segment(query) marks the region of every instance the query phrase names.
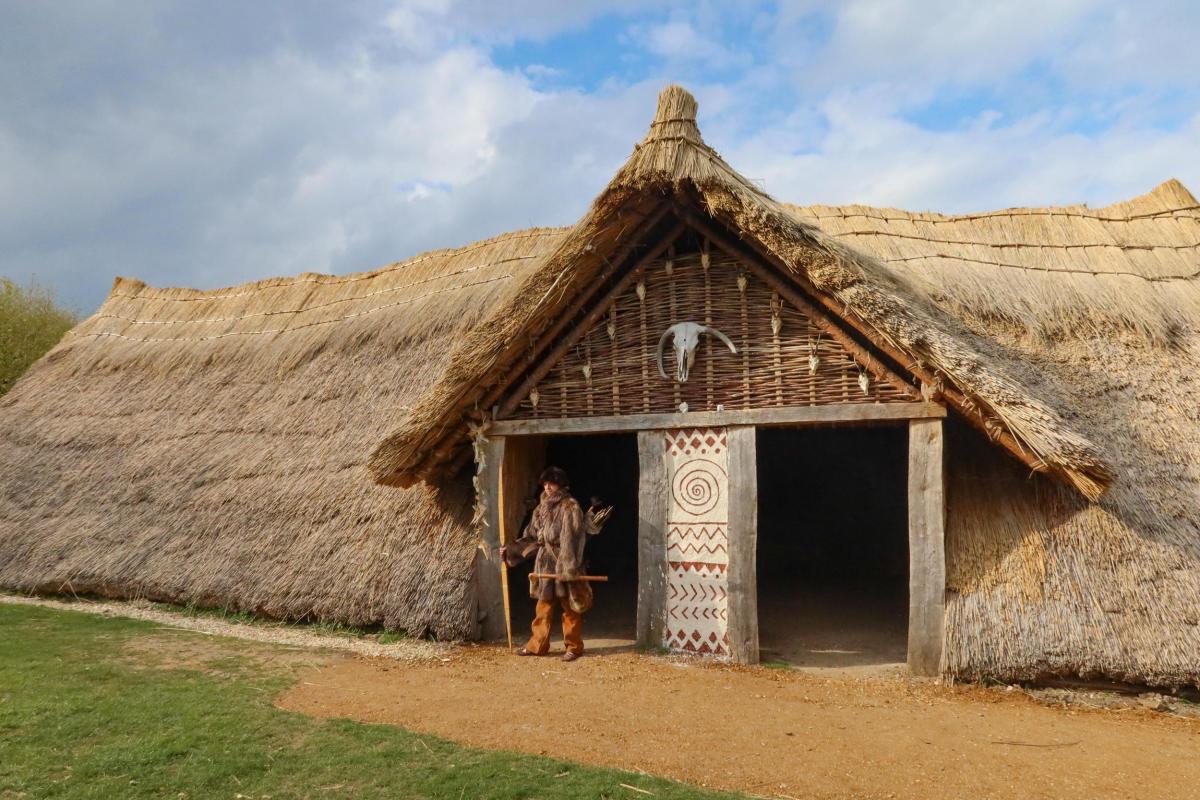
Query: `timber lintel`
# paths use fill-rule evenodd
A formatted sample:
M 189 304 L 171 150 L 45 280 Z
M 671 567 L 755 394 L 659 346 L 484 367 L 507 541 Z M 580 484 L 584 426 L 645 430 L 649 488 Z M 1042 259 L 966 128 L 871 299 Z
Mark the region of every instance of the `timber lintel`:
M 562 418 L 551 418 L 495 421 L 488 427 L 488 434 L 496 436 L 589 434 L 661 429 L 747 425 L 764 427 L 773 426 L 835 424 L 922 419 L 939 419 L 946 416 L 946 407 L 930 402 L 907 403 L 848 403 L 811 406 L 778 407 L 737 410 L 639 414 Z

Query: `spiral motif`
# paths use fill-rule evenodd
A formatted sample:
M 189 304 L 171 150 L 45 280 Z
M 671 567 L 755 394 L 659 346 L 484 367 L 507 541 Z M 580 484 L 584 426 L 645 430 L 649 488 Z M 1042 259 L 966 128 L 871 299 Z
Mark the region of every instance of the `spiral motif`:
M 689 462 L 681 467 L 674 477 L 672 490 L 674 503 L 682 511 L 693 516 L 702 516 L 716 508 L 721 498 L 721 488 L 726 480 L 726 473 L 719 464 L 703 459 L 698 459 Z

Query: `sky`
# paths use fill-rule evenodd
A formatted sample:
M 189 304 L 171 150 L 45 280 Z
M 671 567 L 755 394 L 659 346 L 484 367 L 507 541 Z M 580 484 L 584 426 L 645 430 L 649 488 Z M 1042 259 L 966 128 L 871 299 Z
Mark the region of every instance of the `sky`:
M 62 302 L 86 315 L 99 306 L 118 274 L 157 285 L 209 288 L 300 272 L 344 273 L 375 268 L 432 248 L 458 246 L 512 229 L 573 223 L 646 132 L 660 88 L 678 81 L 698 96 L 702 134 L 734 167 L 781 200 L 796 203 L 858 203 L 958 213 L 1022 205 L 1082 203 L 1098 206 L 1135 196 L 1174 176 L 1200 192 L 1200 2 L 1012 0 L 1002 3 L 882 0 L 663 3 L 529 0 L 338 0 L 73 1 L 0 0 L 0 276 L 50 287 Z

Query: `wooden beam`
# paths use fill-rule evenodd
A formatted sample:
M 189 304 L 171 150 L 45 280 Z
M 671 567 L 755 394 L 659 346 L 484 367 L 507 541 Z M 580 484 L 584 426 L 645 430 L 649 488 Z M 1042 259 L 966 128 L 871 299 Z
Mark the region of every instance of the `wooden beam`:
M 757 608 L 757 504 L 756 428 L 748 426 L 728 427 L 728 462 L 727 467 L 729 495 L 728 520 L 728 631 L 731 660 L 740 664 L 754 664 L 759 662 L 759 642 Z
M 943 428 L 941 420 L 912 420 L 909 426 L 908 512 L 909 546 L 909 602 L 908 665 L 913 675 L 934 676 L 940 674 L 943 645 L 945 594 L 945 560 L 944 539 L 945 513 Z
M 1035 472 L 1049 471 L 1082 490 L 1072 476 L 1058 469 L 1054 469 L 1028 449 L 1005 429 L 989 427 L 988 421 L 964 394 L 918 363 L 912 356 L 901 351 L 886 341 L 870 326 L 859 320 L 835 299 L 820 291 L 804 276 L 791 269 L 768 249 L 752 239 L 738 239 L 744 247 L 735 246 L 735 252 L 749 250 L 784 274 L 817 302 L 904 369 L 912 373 L 935 392 L 930 399 L 944 398 L 971 425 L 999 444 Z M 686 207 L 676 203 L 676 211 L 699 231 L 716 239 L 722 235 L 715 228 Z
M 506 439 L 501 436 L 491 436 L 485 446 L 484 466 L 476 474 L 476 489 L 479 494 L 478 501 L 483 503 L 485 508 L 485 521 L 475 559 L 474 582 L 477 624 L 481 638 L 488 641 L 498 641 L 506 639 L 506 630 L 499 553 L 502 518 L 501 514 L 502 468 L 505 459 Z
M 669 488 L 667 475 L 665 435 L 655 430 L 643 430 L 638 433 L 639 476 L 638 522 L 638 595 L 636 617 L 636 634 L 638 644 L 643 647 L 660 647 L 664 645 L 666 620 L 667 554 L 666 527 Z
M 657 258 L 686 230 L 687 226 L 679 221 L 664 238 L 623 275 L 618 280 L 592 308 L 584 318 L 561 338 L 556 346 L 542 358 L 533 370 L 500 406 L 499 416 L 503 417 L 511 413 L 563 355 L 580 339 L 584 336 L 606 311 L 609 304 L 618 297 L 636 278 L 645 265 Z
M 848 424 L 881 421 L 896 421 L 945 417 L 946 409 L 939 404 L 924 402 L 898 403 L 851 403 L 811 406 L 781 407 L 676 413 L 659 413 L 563 418 L 548 418 L 496 421 L 488 430 L 502 436 L 589 434 L 690 427 L 717 427 L 735 425 L 776 426 L 834 424 Z

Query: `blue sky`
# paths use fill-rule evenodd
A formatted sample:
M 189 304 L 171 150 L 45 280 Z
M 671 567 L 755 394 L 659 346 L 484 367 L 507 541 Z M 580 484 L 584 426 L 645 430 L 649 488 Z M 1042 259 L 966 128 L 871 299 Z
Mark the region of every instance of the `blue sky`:
M 1170 176 L 1200 188 L 1200 3 L 1060 0 L 978 3 L 884 0 L 759 3 L 578 2 L 450 0 L 328 2 L 92 0 L 88 2 L 0 1 L 0 275 L 50 285 L 65 302 L 86 313 L 98 306 L 118 273 L 159 285 L 220 286 L 279 274 L 367 270 L 433 247 L 454 246 L 514 228 L 571 223 L 577 218 L 645 132 L 659 88 L 674 80 L 698 95 L 702 132 L 733 165 L 781 199 L 798 203 L 862 203 L 955 212 L 1055 203 L 1107 204 L 1147 191 Z

